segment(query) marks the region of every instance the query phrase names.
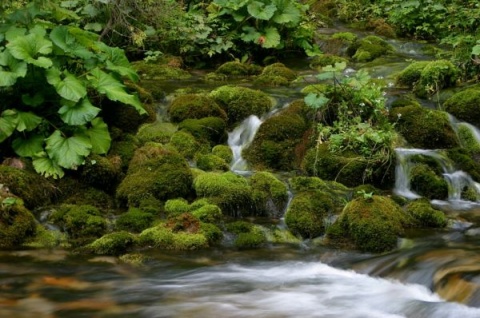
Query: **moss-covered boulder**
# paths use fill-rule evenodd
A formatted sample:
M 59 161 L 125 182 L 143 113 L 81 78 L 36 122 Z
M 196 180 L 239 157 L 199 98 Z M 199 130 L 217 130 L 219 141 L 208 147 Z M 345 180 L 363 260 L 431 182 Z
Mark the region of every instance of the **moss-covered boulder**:
M 156 121 L 156 111 L 152 104 L 143 104 L 143 107 L 147 113 L 141 114 L 132 106 L 122 104 L 117 102 L 106 101 L 102 103 L 102 117 L 109 128 L 113 127 L 117 128 L 126 133 L 130 133 L 135 134 L 140 126 L 145 123 Z
M 36 224 L 35 219 L 31 212 L 24 206 L 22 200 L 8 192 L 6 188 L 0 185 L 0 248 L 11 248 L 20 246 L 23 242 L 35 236 L 36 230 Z
M 396 83 L 402 86 L 406 86 L 411 88 L 420 80 L 422 71 L 431 61 L 415 61 L 410 64 L 405 68 L 398 74 L 396 76 Z
M 367 36 L 354 42 L 348 49 L 347 53 L 357 62 L 368 62 L 393 51 L 393 47 L 380 37 L 374 36 Z
M 336 207 L 343 207 L 347 201 L 351 199 L 351 190 L 344 185 L 340 183 L 335 181 L 331 181 L 323 180 L 317 177 L 298 176 L 289 179 L 289 184 L 291 189 L 293 193 L 309 192 L 314 191 L 319 191 L 323 193 L 329 194 L 334 203 Z
M 198 168 L 203 170 L 206 171 L 228 171 L 230 168 L 229 163 L 227 163 L 224 159 L 213 154 L 205 154 L 197 156 L 197 162 L 196 160 L 197 166 Z
M 233 243 L 234 246 L 240 249 L 251 249 L 258 248 L 262 246 L 267 242 L 265 234 L 261 227 L 245 221 L 237 221 L 226 224 L 227 231 L 235 235 Z
M 163 223 L 145 230 L 139 235 L 139 241 L 142 246 L 154 247 L 155 248 L 167 250 L 194 250 L 206 248 L 208 247 L 209 242 L 207 238 L 204 234 L 200 233 L 173 232 L 172 229 L 167 227 Z
M 294 196 L 285 216 L 285 222 L 291 232 L 304 238 L 313 238 L 322 235 L 325 231 L 325 226 L 328 218 L 334 215 L 335 210 L 334 203 L 330 195 L 323 193 L 320 191 L 311 191 L 307 192 L 302 192 Z
M 296 152 L 296 148 L 303 140 L 303 136 L 309 128 L 309 125 L 303 116 L 295 111 L 289 111 L 288 109 L 274 116 L 270 117 L 262 123 L 249 147 L 243 151 L 243 155 L 246 160 L 255 167 L 283 170 L 290 170 L 298 168 L 301 160 Z
M 85 164 L 80 168 L 81 180 L 83 183 L 108 192 L 112 192 L 117 185 L 122 174 L 121 159 L 119 156 L 112 156 L 106 157 L 93 154 L 85 159 Z
M 185 94 L 177 97 L 173 100 L 168 109 L 168 114 L 172 122 L 177 123 L 181 122 L 187 119 L 198 119 L 206 117 L 218 117 L 226 121 L 227 117 L 225 110 L 220 107 L 215 100 L 208 96 L 203 94 Z
M 200 225 L 200 233 L 207 239 L 208 243 L 209 246 L 213 246 L 219 244 L 223 238 L 223 233 L 221 229 L 216 225 L 211 223 L 203 223 L 203 221 Z
M 253 64 L 242 63 L 238 61 L 230 61 L 221 65 L 216 69 L 215 73 L 224 75 L 229 76 L 245 76 L 259 74 L 262 69 L 261 67 Z
M 464 149 L 469 153 L 473 155 L 474 154 L 480 154 L 480 143 L 476 136 L 472 126 L 470 124 L 464 123 L 460 123 L 457 127 L 457 132 L 460 143 L 463 149 Z
M 345 207 L 338 220 L 340 227 L 340 231 L 351 239 L 360 250 L 371 252 L 382 252 L 390 250 L 397 246 L 397 236 L 404 234 L 404 228 L 411 226 L 411 221 L 407 214 L 391 199 L 387 197 L 374 195 L 371 199 L 357 198 L 349 202 Z
M 55 181 L 55 185 L 57 188 L 58 194 L 56 197 L 56 202 L 60 204 L 83 205 L 91 205 L 102 210 L 109 210 L 114 208 L 115 204 L 113 195 L 110 191 L 113 188 L 106 188 L 110 193 L 108 193 L 101 189 L 89 185 L 85 183 L 79 178 L 75 178 L 71 176 L 66 176 L 61 179 Z
M 226 121 L 224 119 L 217 117 L 206 117 L 199 119 L 187 119 L 183 121 L 179 124 L 179 129 L 186 132 L 190 133 L 192 135 L 198 140 L 204 143 L 207 143 L 211 146 L 213 146 L 224 143 L 226 142 L 228 138 Z
M 443 212 L 432 207 L 430 201 L 426 199 L 418 199 L 411 202 L 406 206 L 406 211 L 411 217 L 413 221 L 415 226 L 422 227 L 445 227 L 447 224 L 447 218 Z
M 231 216 L 242 216 L 255 215 L 256 213 L 252 194 L 252 190 L 246 179 L 231 172 L 220 173 L 216 172 L 209 172 L 199 175 L 194 179 L 193 186 L 198 197 L 208 198 L 210 202 L 219 206 L 224 214 Z
M 288 200 L 288 190 L 286 185 L 271 173 L 264 171 L 260 172 L 256 172 L 249 180 L 252 190 L 253 199 L 259 214 L 274 217 L 281 217 L 286 207 Z
M 232 150 L 229 146 L 225 145 L 217 145 L 213 147 L 211 151 L 212 153 L 213 154 L 225 160 L 225 162 L 230 163 L 232 162 L 233 158 L 233 154 Z
M 144 144 L 148 142 L 155 142 L 164 144 L 169 142 L 173 134 L 177 131 L 177 127 L 171 123 L 168 123 L 157 121 L 153 123 L 144 124 L 140 127 L 136 135 L 136 136 L 141 144 Z
M 100 210 L 93 206 L 87 205 L 61 205 L 55 212 L 51 214 L 49 220 L 63 229 L 68 236 L 69 242 L 74 246 L 78 246 L 87 244 L 102 236 L 107 231 L 107 223 Z
M 184 157 L 177 152 L 168 149 L 160 144 L 149 143 L 144 146 L 136 150 L 135 154 L 130 163 L 128 171 L 126 176 L 119 185 L 116 192 L 116 197 L 121 206 L 139 206 L 142 200 L 148 198 L 152 197 L 158 200 L 163 201 L 173 198 L 188 196 L 191 190 L 192 174 L 187 162 Z
M 182 130 L 174 133 L 171 138 L 168 146 L 171 146 L 183 156 L 187 159 L 193 160 L 198 154 L 204 154 L 208 153 L 210 146 L 204 142 L 197 140 L 193 135 L 188 132 Z
M 275 63 L 265 67 L 260 75 L 256 78 L 254 82 L 259 85 L 276 86 L 285 86 L 287 85 L 297 78 L 297 76 L 295 72 L 287 67 L 281 63 Z
M 459 142 L 455 132 L 452 127 L 446 112 L 419 107 L 414 105 L 402 107 L 396 107 L 392 109 L 389 116 L 391 121 L 396 123 L 396 129 L 407 141 L 412 147 L 427 149 L 439 149 L 452 148 L 458 146 Z
M 132 63 L 132 65 L 142 79 L 154 80 L 177 79 L 187 79 L 191 77 L 191 74 L 176 65 L 170 65 L 165 63 L 159 62 L 154 62 L 138 61 Z
M 411 169 L 410 176 L 411 189 L 420 195 L 427 198 L 432 199 L 437 199 L 444 200 L 448 198 L 448 185 L 444 178 L 440 175 L 435 172 L 432 168 L 425 164 L 417 164 Z
M 107 234 L 97 239 L 88 245 L 87 248 L 90 251 L 95 254 L 106 255 L 115 255 L 115 256 L 127 253 L 129 249 L 133 247 L 137 241 L 137 238 L 132 234 L 125 231 L 120 231 Z
M 153 221 L 155 217 L 155 215 L 138 208 L 130 208 L 128 211 L 120 215 L 116 220 L 115 225 L 116 229 L 131 232 L 138 233 L 149 227 Z
M 462 148 L 455 148 L 447 150 L 447 154 L 450 159 L 454 162 L 456 167 L 465 172 L 469 174 L 476 182 L 480 182 L 480 163 L 476 157 L 477 156 L 472 156 L 468 149 Z
M 8 188 L 8 191 L 14 195 L 22 199 L 26 208 L 31 209 L 37 208 L 51 203 L 57 193 L 55 186 L 45 178 L 34 172 L 26 169 L 3 165 L 0 165 L 0 185 L 3 185 L 4 189 Z
M 480 127 L 480 113 L 478 110 L 480 103 L 480 89 L 467 89 L 455 94 L 451 97 L 445 101 L 443 105 L 444 109 L 451 114 L 456 118 L 462 121 L 465 121 L 478 127 Z
M 138 138 L 134 135 L 130 134 L 122 134 L 121 131 L 118 135 L 113 138 L 109 153 L 109 156 L 116 156 L 120 157 L 121 161 L 121 166 L 123 171 L 127 171 L 129 163 L 133 156 L 136 149 L 142 145 Z
M 231 125 L 235 124 L 251 115 L 255 115 L 260 116 L 269 111 L 274 106 L 272 101 L 269 96 L 261 91 L 239 86 L 221 86 L 211 92 L 209 96 L 214 99 L 227 114 L 228 116 L 228 124 Z

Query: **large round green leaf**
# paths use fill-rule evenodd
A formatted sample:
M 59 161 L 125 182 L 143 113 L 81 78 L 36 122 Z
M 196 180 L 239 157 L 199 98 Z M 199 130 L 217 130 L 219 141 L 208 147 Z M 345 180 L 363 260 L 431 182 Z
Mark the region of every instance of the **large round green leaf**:
M 46 139 L 46 150 L 49 157 L 61 167 L 69 169 L 74 169 L 83 164 L 85 157 L 90 154 L 92 146 L 89 139 L 83 135 L 75 135 L 71 137 L 67 137 L 63 136 L 62 131 L 56 130 L 53 134 Z

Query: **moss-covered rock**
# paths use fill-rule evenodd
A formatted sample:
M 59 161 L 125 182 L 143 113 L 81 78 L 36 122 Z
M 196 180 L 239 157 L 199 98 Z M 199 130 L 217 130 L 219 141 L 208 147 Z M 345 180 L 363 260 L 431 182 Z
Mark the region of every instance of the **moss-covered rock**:
M 105 157 L 93 154 L 85 159 L 85 164 L 80 168 L 81 180 L 82 182 L 89 185 L 111 193 L 118 183 L 122 172 L 121 162 L 121 158 L 118 156 Z
M 31 212 L 24 206 L 22 200 L 8 192 L 4 187 L 0 187 L 0 248 L 11 248 L 20 246 L 23 242 L 35 236 L 36 230 L 36 226 L 35 219 Z
M 116 229 L 120 230 L 124 230 L 130 232 L 138 233 L 142 231 L 150 226 L 154 219 L 154 215 L 152 213 L 146 212 L 141 209 L 137 208 L 130 208 L 127 212 L 122 214 L 117 218 L 115 223 Z
M 269 111 L 273 107 L 273 103 L 269 96 L 261 91 L 239 86 L 221 86 L 210 93 L 209 96 L 213 98 L 228 115 L 228 124 L 232 125 L 246 118 L 251 115 L 255 115 L 260 116 Z
M 173 237 L 174 238 L 172 248 L 175 250 L 197 250 L 206 248 L 209 246 L 207 237 L 203 234 L 199 233 L 187 233 L 181 232 L 179 233 L 175 233 Z
M 200 220 L 191 214 L 187 212 L 188 213 L 183 213 L 179 215 L 170 216 L 165 224 L 166 227 L 171 229 L 173 233 L 181 232 L 194 233 L 198 233 L 200 228 Z
M 226 121 L 227 117 L 225 110 L 220 107 L 215 100 L 208 96 L 203 94 L 185 94 L 179 96 L 173 100 L 168 109 L 168 113 L 172 122 L 178 123 L 188 119 L 198 119 L 206 117 L 218 117 Z
M 201 221 L 205 223 L 218 223 L 223 219 L 223 215 L 221 210 L 217 205 L 213 204 L 207 204 L 195 209 L 192 208 L 192 215 L 199 219 Z
M 217 68 L 215 72 L 219 74 L 221 74 L 229 76 L 246 76 L 251 74 L 249 65 L 247 64 L 236 61 L 230 61 L 221 65 Z
M 286 185 L 271 173 L 264 171 L 260 172 L 256 172 L 249 180 L 252 190 L 252 196 L 259 214 L 274 217 L 281 217 L 288 201 L 288 190 Z
M 440 149 L 456 147 L 459 143 L 457 136 L 450 123 L 447 113 L 442 111 L 427 109 L 413 105 L 393 108 L 390 113 L 390 120 L 396 123 L 396 129 L 407 141 L 411 146 L 424 149 Z
M 101 214 L 100 210 L 90 205 L 61 205 L 50 217 L 50 221 L 64 229 L 64 230 L 68 236 L 68 240 L 72 245 L 77 246 L 83 245 L 91 242 L 97 238 L 101 237 L 106 231 L 107 227 L 107 223 L 105 219 Z
M 187 119 L 183 121 L 179 124 L 179 129 L 186 132 L 190 133 L 192 135 L 198 140 L 204 143 L 208 143 L 211 147 L 226 142 L 228 138 L 226 121 L 221 118 L 217 117 L 206 117 L 199 119 Z
M 136 150 L 135 154 L 130 163 L 127 174 L 118 187 L 116 194 L 117 199 L 121 205 L 138 206 L 143 199 L 151 197 L 163 201 L 173 198 L 186 196 L 191 192 L 192 175 L 191 171 L 185 158 L 175 151 L 169 150 L 159 144 L 149 143 L 144 146 Z
M 203 221 L 200 225 L 200 233 L 204 235 L 207 239 L 209 246 L 215 245 L 219 243 L 223 238 L 223 233 L 221 229 L 217 226 L 215 224 L 209 223 L 203 223 Z
M 119 255 L 127 253 L 130 248 L 134 246 L 138 239 L 132 234 L 125 231 L 120 231 L 107 234 L 96 240 L 88 245 L 87 249 L 91 251 L 95 254 L 106 255 Z
M 149 228 L 141 232 L 139 236 L 139 240 L 140 244 L 144 246 L 153 247 L 161 249 L 172 249 L 173 244 L 174 240 L 174 235 L 171 229 L 167 228 L 162 224 Z
M 180 215 L 191 211 L 191 208 L 187 200 L 186 200 L 182 198 L 178 198 L 174 199 L 166 200 L 164 208 L 167 217 L 172 217 Z
M 9 192 L 21 198 L 28 209 L 36 208 L 51 203 L 57 191 L 53 184 L 43 177 L 33 171 L 4 165 L 0 165 L 0 184 L 4 187 L 8 188 Z
M 308 192 L 302 192 L 294 196 L 285 216 L 285 222 L 288 227 L 294 234 L 299 235 L 304 238 L 313 238 L 322 235 L 325 230 L 325 219 L 333 215 L 334 211 L 334 203 L 330 196 L 319 191 L 312 191 Z
M 313 57 L 311 60 L 309 64 L 311 68 L 316 69 L 320 67 L 324 67 L 328 65 L 334 65 L 337 63 L 348 63 L 348 59 L 347 59 L 343 57 L 331 54 L 324 54 Z
M 144 144 L 148 142 L 154 142 L 161 143 L 165 144 L 169 142 L 173 134 L 177 131 L 177 127 L 174 124 L 157 121 L 156 122 L 142 125 L 139 129 L 136 136 L 141 144 Z
M 173 146 L 175 150 L 177 150 L 181 155 L 190 160 L 195 158 L 199 154 L 206 154 L 209 150 L 209 146 L 201 141 L 197 141 L 197 139 L 189 133 L 185 131 L 176 131 L 172 136 L 168 145 Z
M 411 216 L 414 221 L 414 224 L 419 227 L 445 227 L 447 224 L 447 219 L 444 213 L 441 211 L 433 208 L 428 199 L 419 199 L 409 203 L 406 207 L 406 212 Z
M 453 95 L 453 96 L 446 100 L 443 106 L 445 110 L 461 121 L 465 121 L 474 125 L 480 128 L 480 112 L 478 112 L 478 108 L 480 104 L 480 89 L 467 89 Z
M 147 113 L 141 114 L 132 106 L 122 104 L 117 102 L 106 101 L 102 103 L 102 117 L 109 128 L 113 127 L 117 128 L 126 133 L 130 133 L 135 134 L 141 125 L 148 122 L 154 122 L 156 119 L 156 111 L 152 104 L 143 104 L 143 107 Z
M 53 230 L 47 229 L 42 225 L 37 223 L 36 226 L 35 235 L 25 240 L 22 245 L 29 248 L 48 249 L 52 249 L 58 247 L 68 247 L 68 240 L 66 234 L 58 230 Z
M 56 202 L 64 204 L 79 205 L 91 205 L 103 210 L 114 209 L 115 204 L 113 195 L 106 192 L 98 188 L 90 186 L 78 179 L 71 176 L 66 176 L 59 180 L 55 181 L 55 186 L 57 187 L 58 193 L 56 198 Z M 109 191 L 113 188 L 107 188 Z
M 197 167 L 205 171 L 228 171 L 230 168 L 229 164 L 223 159 L 215 155 L 211 154 L 205 154 L 203 155 L 199 155 L 197 158 Z
M 430 62 L 431 61 L 415 61 L 410 64 L 398 74 L 397 73 L 396 80 L 397 84 L 398 84 L 412 88 L 413 88 L 414 84 L 420 80 L 421 74 L 423 70 Z
M 420 195 L 427 198 L 432 199 L 438 199 L 443 200 L 448 198 L 448 184 L 441 175 L 436 174 L 432 168 L 425 164 L 416 164 L 411 170 L 410 174 L 411 189 Z
M 446 151 L 448 156 L 455 164 L 459 169 L 469 174 L 476 182 L 480 182 L 480 162 L 473 157 L 471 155 L 467 149 L 459 148 L 454 148 Z
M 354 42 L 348 49 L 348 53 L 355 61 L 360 62 L 368 62 L 373 60 L 388 53 L 393 51 L 393 47 L 384 40 L 379 37 L 375 36 L 368 36 Z
M 395 202 L 387 197 L 374 195 L 371 199 L 358 198 L 351 201 L 346 205 L 339 218 L 338 222 L 344 235 L 349 236 L 360 250 L 372 252 L 383 252 L 395 248 L 397 244 L 397 237 L 403 234 L 404 228 L 411 225 L 411 220 Z
M 288 68 L 282 63 L 275 63 L 265 67 L 260 75 L 254 81 L 256 84 L 274 86 L 286 86 L 291 82 L 296 79 L 297 75 L 294 71 Z
M 142 79 L 158 80 L 173 79 L 187 79 L 191 77 L 191 74 L 184 70 L 174 65 L 170 65 L 161 63 L 153 62 L 138 61 L 131 64 L 135 69 Z
M 239 233 L 234 241 L 234 246 L 240 249 L 250 249 L 259 248 L 267 242 L 265 234 L 259 226 L 253 226 L 249 232 Z
M 217 145 L 213 147 L 211 151 L 212 153 L 213 154 L 223 159 L 224 159 L 225 162 L 230 163 L 232 162 L 233 158 L 233 154 L 232 150 L 229 146 L 225 145 Z
M 479 154 L 480 152 L 480 143 L 474 133 L 472 129 L 468 124 L 462 123 L 458 125 L 457 131 L 458 137 L 460 141 L 461 146 L 469 153 L 472 154 Z
M 130 161 L 133 157 L 135 150 L 140 147 L 141 143 L 137 137 L 131 134 L 120 134 L 113 139 L 109 153 L 109 156 L 119 156 L 121 160 L 121 166 L 123 171 L 126 171 L 128 167 Z

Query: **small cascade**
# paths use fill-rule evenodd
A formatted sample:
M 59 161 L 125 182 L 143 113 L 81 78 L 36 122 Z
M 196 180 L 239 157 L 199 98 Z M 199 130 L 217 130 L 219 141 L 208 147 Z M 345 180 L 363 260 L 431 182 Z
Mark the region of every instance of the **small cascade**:
M 443 176 L 448 185 L 448 197 L 447 199 L 450 203 L 458 205 L 463 205 L 468 202 L 462 199 L 462 193 L 465 188 L 473 190 L 473 194 L 476 202 L 480 202 L 480 185 L 472 179 L 470 175 L 463 171 L 455 169 L 453 164 L 448 158 L 444 156 L 438 151 L 434 150 L 396 148 L 397 162 L 395 173 L 396 179 L 395 184 L 394 193 L 398 195 L 403 196 L 409 199 L 415 199 L 420 197 L 418 194 L 411 190 L 410 181 L 410 173 L 415 164 L 411 160 L 413 156 L 420 155 L 434 159 L 442 168 L 443 172 Z
M 252 115 L 247 118 L 237 127 L 233 131 L 228 134 L 228 144 L 232 150 L 233 154 L 233 159 L 231 165 L 231 170 L 238 173 L 248 171 L 247 162 L 243 159 L 242 154 L 242 150 L 246 147 L 252 142 L 254 138 L 256 133 L 263 121 L 255 115 Z

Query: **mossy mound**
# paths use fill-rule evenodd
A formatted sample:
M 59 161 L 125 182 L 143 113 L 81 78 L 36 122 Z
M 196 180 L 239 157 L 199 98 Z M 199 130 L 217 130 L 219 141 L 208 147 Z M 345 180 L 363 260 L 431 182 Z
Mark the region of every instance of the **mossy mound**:
M 431 61 L 417 61 L 410 64 L 398 74 L 397 73 L 396 80 L 397 84 L 398 84 L 412 88 L 413 88 L 414 84 L 420 80 L 422 71 L 430 62 Z
M 448 198 L 448 185 L 444 178 L 436 173 L 432 168 L 425 164 L 416 164 L 411 170 L 410 175 L 411 189 L 420 195 L 427 198 L 432 199 L 437 199 L 444 200 Z
M 227 224 L 226 228 L 228 232 L 235 234 L 235 237 L 233 243 L 234 246 L 240 249 L 251 249 L 258 248 L 262 246 L 267 242 L 265 234 L 261 227 L 255 225 L 251 223 L 244 221 L 236 221 Z
M 444 213 L 441 211 L 433 208 L 428 199 L 419 199 L 409 203 L 406 207 L 406 212 L 411 216 L 414 221 L 414 225 L 418 227 L 445 227 L 447 224 L 447 219 Z
M 135 134 L 141 125 L 148 122 L 154 122 L 156 119 L 156 111 L 152 104 L 143 104 L 143 107 L 147 113 L 140 114 L 134 107 L 116 102 L 109 101 L 102 103 L 102 117 L 109 128 L 115 127 L 126 133 L 130 133 Z
M 349 202 L 345 207 L 337 221 L 339 226 L 337 229 L 350 238 L 360 250 L 371 252 L 382 252 L 390 250 L 396 247 L 397 243 L 397 237 L 403 234 L 404 228 L 411 225 L 411 221 L 405 212 L 390 198 L 381 196 L 374 195 L 371 199 L 357 198 Z
M 105 219 L 101 214 L 100 210 L 95 207 L 88 205 L 69 205 L 63 204 L 50 216 L 50 221 L 64 229 L 65 232 L 68 236 L 69 242 L 74 246 L 78 246 L 90 243 L 91 242 L 105 234 L 107 227 L 107 223 Z
M 330 194 L 332 198 L 337 206 L 343 206 L 346 201 L 350 198 L 351 189 L 340 183 L 333 181 L 329 181 L 323 180 L 317 177 L 310 177 L 301 176 L 297 177 L 289 178 L 289 182 L 291 189 L 294 193 L 298 193 L 308 191 L 319 191 Z
M 103 210 L 108 210 L 113 208 L 115 204 L 113 195 L 106 192 L 98 188 L 90 186 L 85 183 L 80 179 L 74 178 L 71 176 L 66 176 L 61 179 L 55 181 L 55 185 L 57 188 L 59 194 L 56 198 L 56 202 L 64 204 L 91 205 Z
M 160 144 L 150 143 L 136 150 L 135 154 L 130 163 L 128 171 L 126 176 L 117 188 L 116 197 L 121 206 L 138 206 L 143 199 L 152 197 L 158 200 L 163 201 L 173 198 L 187 196 L 191 192 L 192 174 L 185 158 L 176 151 L 169 150 Z
M 133 247 L 137 241 L 137 238 L 132 234 L 125 231 L 120 231 L 107 234 L 97 239 L 86 247 L 88 250 L 95 254 L 106 255 L 114 255 L 116 256 L 127 253 L 129 249 Z
M 323 54 L 314 57 L 311 59 L 310 64 L 309 63 L 310 68 L 315 69 L 327 66 L 328 65 L 334 65 L 337 63 L 348 63 L 348 59 L 347 59 L 343 57 L 331 54 Z
M 255 79 L 254 83 L 259 85 L 280 86 L 285 86 L 287 85 L 297 78 L 297 76 L 295 72 L 287 67 L 281 63 L 275 63 L 265 67 L 260 75 Z
M 252 190 L 246 179 L 231 172 L 220 173 L 214 172 L 209 172 L 199 175 L 194 179 L 193 186 L 198 197 L 203 197 L 208 198 L 210 202 L 219 206 L 224 214 L 236 217 L 237 216 L 242 216 L 255 215 L 254 202 L 252 196 Z
M 166 201 L 164 207 L 165 212 L 167 216 L 168 217 L 172 217 L 180 215 L 184 213 L 190 212 L 191 210 L 190 206 L 187 200 L 182 198 L 174 198 L 176 199 L 171 199 Z
M 219 223 L 223 220 L 223 215 L 221 209 L 217 205 L 213 204 L 207 199 L 203 198 L 197 200 L 190 204 L 185 199 L 181 198 L 173 199 L 167 201 L 164 206 L 165 212 L 168 218 L 172 218 L 176 217 L 185 213 L 190 213 L 196 218 L 200 221 L 204 223 Z
M 185 94 L 177 97 L 173 100 L 168 109 L 168 114 L 172 122 L 177 123 L 181 122 L 187 119 L 198 119 L 206 117 L 218 117 L 226 121 L 227 117 L 225 110 L 220 107 L 215 100 L 208 96 L 203 94 Z
M 273 217 L 281 217 L 288 201 L 288 190 L 286 185 L 271 173 L 265 171 L 254 173 L 254 175 L 249 179 L 249 181 L 253 192 L 252 193 L 253 199 L 255 203 L 256 209 L 260 215 L 265 215 Z
M 191 134 L 187 132 L 182 130 L 183 131 L 178 131 L 173 134 L 168 145 L 171 146 L 183 156 L 188 159 L 194 159 L 197 154 L 206 154 L 209 150 L 209 146 L 201 141 L 199 141 Z
M 160 249 L 171 250 L 194 250 L 206 248 L 208 247 L 208 240 L 205 235 L 198 233 L 188 233 L 182 232 L 174 233 L 171 229 L 166 227 L 162 224 L 144 230 L 139 236 L 139 241 L 141 245 L 148 246 Z
M 225 160 L 225 162 L 230 163 L 232 162 L 233 158 L 233 154 L 232 150 L 229 146 L 225 145 L 217 145 L 213 147 L 211 151 L 212 153 L 213 154 Z
M 460 141 L 461 146 L 469 153 L 472 154 L 479 154 L 480 152 L 480 144 L 475 135 L 473 131 L 469 125 L 465 123 L 462 123 L 458 125 L 457 130 L 458 137 Z
M 235 124 L 251 115 L 255 115 L 260 116 L 269 111 L 273 107 L 273 103 L 269 96 L 261 91 L 239 86 L 221 86 L 210 93 L 209 97 L 213 98 L 228 115 L 228 124 L 231 125 Z
M 323 193 L 320 191 L 310 191 L 308 192 L 301 192 L 294 196 L 288 209 L 285 216 L 285 222 L 291 232 L 304 238 L 313 238 L 322 235 L 325 230 L 325 220 L 334 213 L 334 203 L 330 195 Z
M 222 158 L 212 154 L 202 154 L 204 155 L 199 155 L 196 162 L 197 164 L 197 168 L 201 169 L 205 171 L 228 171 L 230 168 L 229 163 L 228 163 Z
M 384 55 L 393 51 L 393 47 L 384 40 L 379 37 L 375 36 L 368 36 L 356 41 L 348 48 L 347 53 L 357 62 L 368 62 L 373 60 Z
M 223 64 L 216 69 L 215 73 L 224 75 L 229 76 L 245 76 L 259 74 L 261 71 L 261 67 L 253 64 L 249 64 L 243 63 L 236 61 L 230 61 Z
M 24 169 L 8 166 L 0 165 L 0 184 L 4 187 L 8 188 L 9 192 L 21 198 L 27 208 L 31 209 L 40 207 L 51 203 L 57 191 L 53 184 L 43 177 L 35 172 Z
M 446 151 L 448 156 L 455 164 L 459 169 L 469 174 L 476 182 L 480 182 L 480 162 L 472 157 L 470 153 L 467 149 L 461 148 L 454 148 Z
M 250 146 L 242 152 L 244 157 L 250 164 L 257 167 L 284 170 L 290 170 L 298 168 L 301 158 L 298 158 L 296 152 L 296 146 L 303 141 L 303 137 L 309 126 L 304 117 L 294 112 L 282 111 L 282 112 L 265 120 L 258 130 Z
M 116 220 L 115 225 L 116 229 L 120 230 L 124 230 L 130 232 L 138 233 L 149 227 L 155 218 L 154 214 L 150 213 L 138 208 L 130 208 L 127 212 L 120 215 Z
M 213 146 L 227 142 L 228 137 L 226 121 L 221 118 L 217 117 L 206 117 L 199 119 L 187 119 L 183 121 L 179 124 L 179 128 L 183 131 L 187 132 L 194 136 L 198 140 Z
M 137 137 L 131 134 L 121 134 L 115 138 L 112 142 L 111 147 L 109 152 L 109 156 L 119 156 L 121 160 L 121 166 L 123 171 L 126 171 L 128 167 L 130 161 L 133 157 L 134 153 L 137 148 L 141 146 L 141 143 Z
M 80 170 L 80 178 L 81 182 L 99 189 L 101 189 L 107 192 L 112 192 L 118 183 L 122 174 L 121 159 L 119 156 L 104 157 L 102 156 L 93 154 L 85 159 L 85 163 Z
M 458 119 L 467 122 L 476 126 L 480 128 L 480 113 L 478 110 L 480 103 L 480 89 L 467 89 L 455 94 L 451 97 L 445 101 L 443 105 L 444 109 Z
M 142 125 L 137 132 L 136 136 L 141 144 L 144 144 L 148 142 L 154 142 L 161 143 L 165 144 L 169 142 L 172 135 L 177 131 L 177 127 L 171 123 L 167 123 L 156 121 L 157 122 Z
M 0 248 L 11 248 L 19 246 L 27 240 L 35 236 L 36 230 L 36 224 L 35 219 L 31 212 L 24 206 L 22 200 L 14 196 L 1 186 L 0 191 Z
M 61 232 L 58 230 L 53 230 L 47 229 L 41 224 L 37 223 L 36 226 L 35 235 L 31 237 L 24 241 L 22 245 L 29 248 L 46 249 L 52 249 L 58 247 L 68 247 L 68 242 L 66 234 Z
M 191 74 L 184 70 L 178 67 L 172 66 L 166 64 L 149 62 L 142 61 L 132 62 L 132 65 L 142 79 L 156 80 L 175 79 L 187 79 L 191 77 Z
M 427 149 L 441 149 L 457 147 L 459 142 L 455 132 L 451 126 L 447 113 L 442 111 L 427 109 L 413 105 L 393 108 L 390 113 L 390 120 L 396 123 L 396 129 L 407 141 L 412 147 Z
M 220 243 L 223 238 L 223 233 L 221 229 L 217 226 L 215 224 L 209 223 L 203 223 L 203 221 L 200 225 L 200 233 L 204 235 L 207 239 L 209 246 L 212 246 L 217 244 Z

